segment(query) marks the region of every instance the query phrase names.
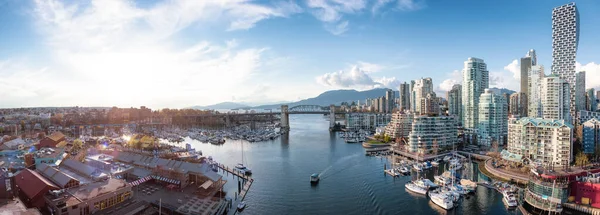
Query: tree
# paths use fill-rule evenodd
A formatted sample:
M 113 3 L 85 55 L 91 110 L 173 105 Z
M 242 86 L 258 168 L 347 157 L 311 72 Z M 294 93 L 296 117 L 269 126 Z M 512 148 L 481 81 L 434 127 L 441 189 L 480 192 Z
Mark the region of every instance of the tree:
M 583 166 L 588 164 L 589 162 L 588 155 L 582 152 L 580 150 L 576 156 L 576 162 L 575 164 L 579 166 Z
M 83 148 L 83 141 L 79 139 L 75 139 L 73 142 L 73 146 L 72 150 L 78 151 L 79 150 Z
M 386 135 L 385 134 L 383 139 L 385 140 L 382 140 L 386 143 L 390 142 L 391 140 L 390 136 Z

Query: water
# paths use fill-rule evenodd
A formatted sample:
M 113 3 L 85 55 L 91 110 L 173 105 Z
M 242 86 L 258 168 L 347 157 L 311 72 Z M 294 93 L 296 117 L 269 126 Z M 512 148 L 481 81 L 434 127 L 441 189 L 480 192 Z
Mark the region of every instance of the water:
M 447 212 L 433 204 L 427 197 L 409 193 L 404 189 L 404 184 L 410 180 L 409 176 L 394 178 L 384 174 L 383 170 L 384 164 L 390 165 L 384 158 L 364 156 L 364 150 L 360 144 L 348 144 L 328 131 L 328 122 L 320 115 L 291 115 L 290 119 L 291 129 L 289 137 L 284 136 L 275 140 L 257 143 L 244 143 L 246 166 L 252 169 L 255 181 L 246 197 L 245 202 L 249 205 L 241 214 L 416 214 L 517 214 L 517 211 L 507 211 L 502 202 L 502 194 L 480 186 L 474 195 L 467 199 L 463 198 L 458 207 Z M 241 141 L 228 141 L 223 145 L 217 146 L 186 139 L 195 149 L 203 151 L 204 155 L 211 156 L 219 162 L 232 167 L 241 161 Z M 224 190 L 232 197 L 237 190 L 237 180 L 230 175 L 224 175 L 224 179 L 229 180 Z M 317 186 L 310 186 L 309 176 L 314 173 L 322 173 L 322 179 Z M 432 179 L 434 171 L 443 171 L 435 169 L 425 176 Z

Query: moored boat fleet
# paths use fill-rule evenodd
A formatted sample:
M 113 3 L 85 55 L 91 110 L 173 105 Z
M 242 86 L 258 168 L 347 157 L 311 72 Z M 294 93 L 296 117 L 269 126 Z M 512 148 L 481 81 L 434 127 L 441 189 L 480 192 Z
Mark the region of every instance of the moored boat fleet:
M 261 129 L 251 129 L 248 127 L 241 126 L 230 129 L 222 130 L 216 130 L 196 128 L 185 129 L 175 128 L 156 130 L 153 131 L 154 135 L 160 139 L 164 139 L 170 142 L 184 142 L 184 137 L 188 137 L 192 139 L 197 140 L 203 143 L 210 143 L 216 145 L 224 144 L 227 139 L 234 140 L 245 140 L 249 142 L 258 142 L 272 140 L 278 137 L 282 134 L 278 128 L 273 127 L 269 127 Z

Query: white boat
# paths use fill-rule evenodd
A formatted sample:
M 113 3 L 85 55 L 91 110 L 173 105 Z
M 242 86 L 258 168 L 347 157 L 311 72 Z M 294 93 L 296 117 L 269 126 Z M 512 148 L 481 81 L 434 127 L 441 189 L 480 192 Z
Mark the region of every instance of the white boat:
M 428 194 L 432 202 L 444 209 L 447 210 L 449 210 L 453 208 L 454 206 L 453 202 L 450 196 L 447 195 L 440 190 L 436 190 L 434 191 L 430 191 L 429 194 Z
M 465 195 L 469 193 L 469 191 L 465 189 L 460 185 L 455 184 L 452 186 L 450 186 L 450 189 L 453 191 L 462 195 Z
M 315 184 L 319 182 L 320 178 L 319 174 L 315 173 L 311 175 L 310 178 L 310 182 L 311 184 Z
M 413 166 L 413 170 L 414 169 L 417 171 L 421 171 L 424 169 L 418 164 L 414 164 Z
M 473 192 L 475 191 L 477 187 L 477 183 L 467 179 L 461 179 L 460 182 L 464 189 L 468 190 L 469 192 Z
M 237 208 L 238 211 L 242 211 L 246 206 L 246 203 L 242 201 L 243 202 L 238 203 Z
M 434 188 L 437 187 L 439 186 L 430 180 L 428 179 L 421 179 L 422 182 L 425 186 Z
M 243 172 L 244 174 L 248 175 L 252 174 L 252 173 L 251 169 L 245 166 L 244 167 L 243 161 L 244 163 L 244 154 L 243 143 L 241 144 L 242 150 L 242 163 L 238 163 L 235 167 L 236 168 Z
M 434 176 L 434 178 L 435 182 L 436 182 L 442 186 L 450 185 L 451 181 L 450 179 L 443 176 Z
M 418 180 L 414 182 L 410 181 L 405 184 L 406 189 L 412 192 L 424 195 L 427 193 L 428 189 L 428 187 L 424 186 L 424 184 L 418 182 L 421 180 Z
M 440 160 L 438 159 L 433 160 L 431 163 L 433 166 L 439 166 L 440 162 Z
M 452 157 L 450 155 L 446 155 L 443 159 L 444 162 L 448 162 Z
M 400 173 L 405 174 L 411 173 L 410 172 L 410 171 L 407 167 L 403 166 L 399 168 Z
M 502 192 L 503 194 L 503 201 L 508 208 L 516 208 L 518 205 L 515 195 L 507 189 L 506 189 Z

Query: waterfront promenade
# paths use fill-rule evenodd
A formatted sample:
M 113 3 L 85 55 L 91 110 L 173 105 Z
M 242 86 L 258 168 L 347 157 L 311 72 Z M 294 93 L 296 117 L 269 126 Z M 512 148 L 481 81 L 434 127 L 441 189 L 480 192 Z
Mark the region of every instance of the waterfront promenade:
M 490 158 L 485 161 L 484 169 L 493 175 L 493 176 L 498 177 L 504 180 L 509 181 L 513 180 L 518 183 L 523 184 L 527 184 L 529 180 L 528 175 L 526 174 L 503 170 L 498 168 L 494 168 L 492 165 L 492 159 Z

